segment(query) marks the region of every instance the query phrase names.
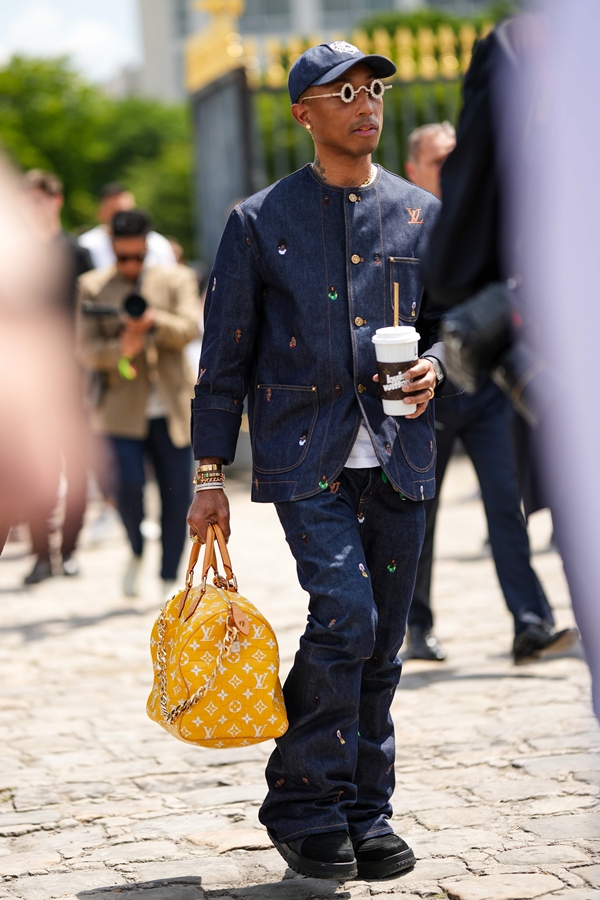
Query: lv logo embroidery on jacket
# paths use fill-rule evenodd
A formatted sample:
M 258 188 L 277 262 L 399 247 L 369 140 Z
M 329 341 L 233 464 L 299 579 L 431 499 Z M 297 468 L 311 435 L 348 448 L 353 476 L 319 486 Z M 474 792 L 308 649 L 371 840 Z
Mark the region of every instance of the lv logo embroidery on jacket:
M 420 216 L 421 212 L 421 208 L 413 209 L 406 206 L 406 209 L 410 216 L 408 224 L 414 224 L 418 225 L 423 224 L 424 220 Z

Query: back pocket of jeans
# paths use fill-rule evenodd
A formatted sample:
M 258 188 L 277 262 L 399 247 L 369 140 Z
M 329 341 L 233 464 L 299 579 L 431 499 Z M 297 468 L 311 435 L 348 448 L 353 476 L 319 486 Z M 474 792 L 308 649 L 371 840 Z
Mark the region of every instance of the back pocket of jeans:
M 399 287 L 399 314 L 402 324 L 414 325 L 419 314 L 423 290 L 420 274 L 420 259 L 414 258 L 390 257 L 390 303 L 393 311 L 394 303 L 394 284 L 397 283 Z
M 289 471 L 302 463 L 307 454 L 318 414 L 318 395 L 316 386 L 305 386 L 270 384 L 258 384 L 256 392 L 252 430 L 253 464 L 258 472 L 275 474 Z

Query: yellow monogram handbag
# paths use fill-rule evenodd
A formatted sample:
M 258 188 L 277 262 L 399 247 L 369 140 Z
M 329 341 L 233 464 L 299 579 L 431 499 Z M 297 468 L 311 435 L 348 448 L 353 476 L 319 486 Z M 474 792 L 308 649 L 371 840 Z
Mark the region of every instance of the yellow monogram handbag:
M 193 588 L 193 575 L 200 551 L 199 543 L 193 543 L 184 589 L 165 604 L 153 628 L 151 639 L 151 652 L 154 670 L 154 684 L 148 700 L 148 716 L 175 737 L 185 742 L 215 748 L 245 746 L 284 735 L 288 725 L 279 676 L 279 655 L 276 637 L 269 623 L 250 602 L 239 594 L 224 536 L 218 525 L 208 526 L 200 587 Z M 219 575 L 215 545 L 216 537 L 226 576 Z M 211 568 L 214 572 L 213 585 L 207 583 Z

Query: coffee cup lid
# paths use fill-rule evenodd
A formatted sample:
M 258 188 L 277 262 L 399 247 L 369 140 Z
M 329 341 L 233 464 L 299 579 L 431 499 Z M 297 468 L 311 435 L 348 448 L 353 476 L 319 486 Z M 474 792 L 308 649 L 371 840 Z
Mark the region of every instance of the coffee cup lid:
M 420 339 L 420 335 L 418 334 L 413 326 L 391 326 L 378 329 L 372 337 L 372 343 L 406 343 L 413 342 Z

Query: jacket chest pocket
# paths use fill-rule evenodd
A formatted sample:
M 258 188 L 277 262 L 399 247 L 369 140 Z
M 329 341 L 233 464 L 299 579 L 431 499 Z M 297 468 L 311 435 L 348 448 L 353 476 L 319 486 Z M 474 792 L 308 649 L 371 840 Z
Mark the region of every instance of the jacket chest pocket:
M 389 257 L 390 271 L 390 303 L 393 311 L 394 305 L 394 284 L 397 283 L 399 287 L 399 316 L 401 321 L 406 324 L 414 324 L 419 314 L 423 291 L 420 275 L 420 260 L 416 258 Z
M 253 461 L 254 467 L 258 472 L 275 474 L 289 471 L 302 463 L 308 451 L 318 413 L 318 395 L 316 386 L 305 386 L 270 384 L 258 384 L 256 392 L 252 432 Z

